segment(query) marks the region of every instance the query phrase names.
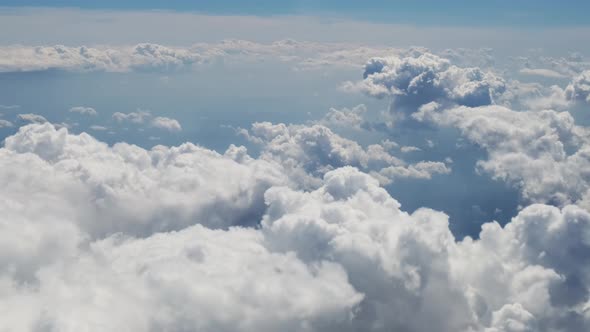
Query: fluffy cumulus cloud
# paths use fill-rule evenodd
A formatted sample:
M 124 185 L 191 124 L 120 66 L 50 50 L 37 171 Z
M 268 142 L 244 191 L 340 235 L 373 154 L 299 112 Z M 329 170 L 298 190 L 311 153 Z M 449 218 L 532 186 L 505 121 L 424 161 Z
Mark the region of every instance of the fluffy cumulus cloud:
M 112 114 L 112 118 L 119 123 L 130 123 L 138 125 L 148 123 L 151 127 L 168 131 L 173 132 L 177 132 L 182 130 L 182 127 L 178 120 L 172 118 L 160 116 L 152 117 L 152 113 L 146 110 L 138 109 L 137 111 L 128 113 L 116 112 Z
M 365 120 L 363 116 L 367 111 L 366 105 L 360 104 L 350 109 L 346 108 L 340 109 L 332 108 L 326 113 L 324 117 L 317 122 L 317 124 L 325 125 L 327 127 L 339 129 L 339 128 L 348 129 L 360 130 L 365 124 Z
M 567 98 L 572 101 L 577 102 L 584 102 L 590 105 L 590 70 L 588 70 L 583 72 L 579 75 L 574 78 L 571 83 L 567 86 L 565 90 Z
M 13 191 L 18 203 L 25 197 L 29 200 L 38 195 L 39 205 L 51 202 L 54 208 L 68 211 L 69 201 L 79 203 L 81 214 L 68 215 L 68 218 L 85 220 L 88 234 L 95 236 L 121 231 L 136 235 L 148 234 L 154 231 L 179 229 L 197 220 L 210 227 L 221 228 L 233 225 L 255 223 L 262 212 L 264 191 L 273 185 L 286 184 L 287 180 L 277 165 L 265 161 L 251 159 L 242 148 L 230 147 L 224 155 L 187 143 L 177 147 L 156 146 L 149 151 L 123 142 L 110 147 L 86 134 L 75 135 L 69 134 L 66 128 L 56 129 L 49 123 L 44 124 L 21 127 L 16 135 L 6 138 L 2 152 L 4 167 L 5 183 L 31 183 L 27 186 Z M 51 184 L 51 180 L 63 179 L 63 183 Z M 6 197 L 7 202 L 16 200 Z M 49 190 L 43 193 L 45 186 Z
M 182 130 L 182 128 L 180 124 L 177 120 L 171 118 L 165 117 L 156 117 L 150 122 L 153 127 L 162 129 L 170 131 L 178 131 Z
M 0 216 L 0 308 L 4 314 L 0 327 L 9 330 L 42 330 L 221 331 L 431 331 L 434 325 L 440 331 L 522 331 L 587 330 L 590 326 L 588 294 L 590 275 L 588 264 L 590 213 L 576 206 L 556 207 L 535 204 L 524 209 L 505 228 L 495 223 L 484 224 L 479 239 L 456 240 L 450 231 L 446 214 L 425 208 L 409 214 L 379 184 L 375 178 L 348 165 L 326 172 L 315 190 L 302 190 L 285 178 L 279 164 L 249 157 L 244 148 L 231 146 L 224 155 L 188 144 L 177 147 L 158 146 L 149 151 L 123 143 L 109 146 L 85 134 L 75 135 L 46 123 L 23 127 L 0 148 L 0 206 L 3 212 Z
M 496 97 L 504 92 L 506 84 L 503 79 L 489 72 L 484 71 L 476 67 L 470 67 L 464 68 L 455 66 L 448 60 L 427 52 L 418 51 L 408 56 L 403 57 L 397 56 L 374 58 L 366 63 L 362 81 L 354 83 L 349 82 L 344 85 L 345 89 L 361 91 L 369 95 L 381 98 L 386 97 L 392 98 L 391 111 L 406 113 L 414 112 L 419 106 L 434 101 L 446 104 L 454 104 L 472 106 L 488 105 L 493 103 Z
M 542 84 L 534 82 L 522 82 L 516 79 L 514 74 L 510 74 L 509 70 L 498 70 L 508 77 L 499 76 L 497 68 L 492 67 L 493 59 L 480 63 L 470 60 L 470 55 L 475 50 L 446 50 L 436 55 L 425 49 L 414 48 L 385 57 L 372 58 L 366 63 L 362 81 L 355 82 L 347 81 L 341 87 L 344 91 L 361 92 L 377 98 L 387 98 L 391 100 L 390 107 L 392 122 L 408 119 L 407 115 L 416 112 L 422 106 L 432 103 L 438 104 L 445 108 L 456 106 L 476 107 L 490 105 L 500 105 L 516 109 L 537 110 L 551 109 L 564 110 L 572 107 L 578 102 L 588 103 L 589 99 L 589 71 L 573 70 L 568 74 L 549 69 L 529 68 L 528 66 L 519 70 L 519 74 L 541 76 L 546 79 L 553 80 L 551 84 Z M 554 81 L 573 77 L 567 86 L 556 85 Z M 485 59 L 484 53 L 476 53 L 475 59 Z
M 445 213 L 424 207 L 408 212 L 384 187 L 402 179 L 429 179 L 451 173 L 451 160 L 416 160 L 434 147 L 444 149 L 445 141 L 406 140 L 378 132 L 380 144 L 363 145 L 342 135 L 346 132 L 357 134 L 376 125 L 365 120 L 367 108 L 331 109 L 322 119 L 304 124 L 259 122 L 237 131 L 261 151 L 253 158 L 245 147 L 230 145 L 223 154 L 190 143 L 146 149 L 123 142 L 109 145 L 85 133 L 76 134 L 35 114 L 17 114 L 23 127 L 3 140 L 0 157 L 0 330 L 15 331 L 357 331 L 456 332 L 529 332 L 590 331 L 590 130 L 576 123 L 570 113 L 542 109 L 549 105 L 564 107 L 587 101 L 586 72 L 579 75 L 565 88 L 505 81 L 485 69 L 493 64 L 489 50 L 442 52 L 460 67 L 423 49 L 413 49 L 388 57 L 373 58 L 365 67 L 364 80 L 346 87 L 392 100 L 391 109 L 418 123 L 429 123 L 428 130 L 452 127 L 452 135 L 481 148 L 484 156 L 473 166 L 480 174 L 510 184 L 520 191 L 522 205 L 508 223 L 486 222 L 477 237 L 456 238 L 448 227 L 452 221 Z M 196 64 L 209 57 L 236 54 L 248 57 L 292 51 L 301 61 L 307 44 L 291 41 L 263 44 L 227 40 L 213 49 L 198 44 L 187 50 L 148 44 L 113 49 L 53 47 L 41 48 L 0 48 L 0 68 L 5 71 L 50 69 L 123 71 L 139 69 L 171 69 Z M 141 110 L 112 114 L 112 121 L 175 131 L 183 129 L 177 120 Z M 310 67 L 326 61 L 353 63 L 374 49 L 339 50 L 332 45 L 314 44 L 325 56 L 305 60 Z M 532 111 L 515 110 L 506 105 L 531 103 Z M 93 108 L 75 107 L 71 111 L 94 116 Z M 528 74 L 554 75 L 545 71 L 531 70 Z M 102 132 L 109 128 L 95 125 L 88 128 Z M 0 127 L 14 124 L 0 119 Z
M 461 107 L 444 110 L 438 110 L 434 108 L 423 108 L 413 116 L 422 121 L 428 121 L 444 126 L 452 126 L 458 128 L 464 137 L 486 150 L 489 158 L 477 162 L 477 168 L 481 171 L 492 175 L 496 179 L 506 181 L 520 189 L 526 202 L 539 202 L 550 203 L 560 206 L 571 203 L 578 203 L 589 208 L 590 173 L 586 171 L 590 166 L 590 133 L 586 127 L 576 125 L 573 118 L 568 112 L 544 111 L 516 111 L 500 106 L 486 106 L 477 108 Z
M 348 166 L 353 166 L 371 173 L 385 184 L 392 182 L 396 178 L 406 177 L 428 179 L 435 174 L 448 174 L 451 170 L 444 162 L 425 162 L 415 165 L 410 165 L 390 153 L 384 145 L 374 144 L 364 147 L 354 141 L 343 137 L 335 133 L 329 128 L 319 124 L 305 125 L 299 125 L 273 124 L 269 122 L 254 123 L 250 131 L 241 130 L 241 134 L 251 141 L 260 144 L 262 148 L 261 158 L 274 161 L 284 166 L 289 172 L 291 176 L 306 187 L 313 187 L 326 172 L 339 167 Z M 328 114 L 327 119 L 333 119 L 334 110 Z
M 24 114 L 18 114 L 17 116 L 18 120 L 25 122 L 32 123 L 43 123 L 47 122 L 47 119 L 41 115 L 30 113 L 26 113 Z
M 118 122 L 129 122 L 133 123 L 138 124 L 144 123 L 147 119 L 151 118 L 151 112 L 144 110 L 139 109 L 135 112 L 126 113 L 118 112 L 113 113 L 112 118 Z
M 94 116 L 98 114 L 96 110 L 94 108 L 90 107 L 81 106 L 77 106 L 69 109 L 69 112 L 82 114 L 83 115 L 89 115 Z

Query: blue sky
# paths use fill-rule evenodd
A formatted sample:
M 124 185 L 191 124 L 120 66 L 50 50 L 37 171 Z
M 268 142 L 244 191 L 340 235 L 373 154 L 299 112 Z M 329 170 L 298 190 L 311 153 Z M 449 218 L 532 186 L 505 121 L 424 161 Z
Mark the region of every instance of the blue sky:
M 68 0 L 41 1 L 21 0 L 2 0 L 0 6 L 11 6 L 68 7 L 86 9 L 147 10 L 157 9 L 179 11 L 192 11 L 212 14 L 255 15 L 265 16 L 274 15 L 311 15 L 352 18 L 376 22 L 399 23 L 423 25 L 494 26 L 568 26 L 589 25 L 587 14 L 590 10 L 590 3 L 576 0 L 554 1 L 549 0 L 491 1 L 475 1 L 461 0 L 439 1 L 432 0 L 410 1 L 385 0 L 347 1 L 330 0 L 324 1 L 294 0 L 281 1 L 265 0 L 245 1 L 235 0 L 201 1 L 172 0 L 168 1 L 144 0 L 118 1 L 114 0 L 96 1 Z

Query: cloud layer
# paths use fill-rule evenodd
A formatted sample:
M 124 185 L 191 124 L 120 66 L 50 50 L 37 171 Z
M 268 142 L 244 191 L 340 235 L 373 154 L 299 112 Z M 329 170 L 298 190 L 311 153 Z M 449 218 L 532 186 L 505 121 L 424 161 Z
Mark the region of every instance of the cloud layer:
M 0 331 L 351 331 L 464 332 L 590 331 L 590 131 L 565 110 L 589 103 L 588 75 L 582 58 L 538 59 L 516 71 L 523 75 L 563 80 L 560 84 L 523 83 L 495 73 L 490 50 L 446 50 L 437 55 L 421 47 L 406 50 L 286 40 L 265 44 L 230 39 L 221 43 L 171 47 L 148 43 L 118 47 L 0 47 L 0 72 L 49 70 L 126 72 L 140 70 L 172 71 L 220 59 L 262 61 L 268 57 L 295 64 L 296 70 L 365 64 L 362 81 L 344 83 L 344 88 L 389 101 L 385 116 L 369 120 L 367 106 L 329 110 L 323 118 L 301 124 L 258 122 L 236 132 L 256 149 L 230 145 L 222 154 L 191 143 L 147 149 L 123 142 L 110 145 L 84 133 L 76 134 L 34 112 L 15 115 L 18 121 L 0 120 L 0 128 L 23 124 L 4 140 L 0 154 Z M 476 169 L 477 175 L 504 182 L 520 194 L 518 210 L 506 224 L 490 221 L 482 225 L 479 236 L 458 238 L 450 231 L 451 221 L 444 212 L 425 207 L 407 209 L 386 190 L 404 181 L 433 182 L 455 175 L 455 164 L 460 171 Z M 135 112 L 111 114 L 113 123 L 143 125 L 180 134 L 183 126 L 176 120 L 139 109 Z M 476 164 L 460 165 L 444 155 L 449 151 L 461 153 L 467 144 L 477 148 Z M 362 144 L 344 135 L 348 133 L 380 135 L 372 144 Z M 402 119 L 426 126 L 405 126 L 412 139 L 406 141 L 395 122 Z M 77 106 L 68 111 L 82 115 L 99 116 L 93 107 Z M 439 196 L 450 195 L 450 185 L 439 185 Z M 104 132 L 109 128 L 95 124 L 88 128 Z M 432 140 L 436 134 L 449 140 Z M 3 111 L 20 108 L 4 105 Z
M 450 231 L 448 217 L 440 212 L 422 208 L 409 215 L 379 184 L 376 178 L 347 165 L 323 173 L 314 189 L 303 190 L 287 178 L 284 166 L 291 164 L 278 149 L 276 158 L 264 157 L 274 150 L 269 146 L 259 160 L 249 157 L 244 148 L 232 146 L 223 155 L 189 144 L 173 147 L 157 146 L 148 151 L 122 142 L 110 147 L 86 134 L 74 135 L 47 123 L 24 126 L 0 148 L 1 203 L 0 307 L 5 314 L 1 325 L 10 330 L 113 330 L 292 331 L 430 331 L 433 325 L 440 331 L 528 331 L 583 330 L 590 327 L 589 302 L 590 273 L 588 264 L 590 213 L 572 204 L 561 209 L 543 204 L 526 207 L 505 228 L 495 223 L 484 224 L 479 239 L 456 240 Z M 291 133 L 283 146 L 293 160 L 300 159 L 297 135 L 329 132 L 320 127 L 300 128 L 262 124 L 252 130 L 275 146 L 277 137 Z M 360 149 L 350 159 L 371 163 L 370 153 Z M 304 159 L 298 163 L 313 174 L 317 164 Z

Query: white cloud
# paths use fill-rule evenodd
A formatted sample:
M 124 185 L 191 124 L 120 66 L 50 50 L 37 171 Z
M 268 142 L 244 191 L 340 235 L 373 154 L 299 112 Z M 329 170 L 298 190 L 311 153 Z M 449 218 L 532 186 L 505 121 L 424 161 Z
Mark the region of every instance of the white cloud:
M 12 127 L 13 125 L 13 123 L 9 121 L 2 119 L 0 119 L 0 128 Z
M 41 169 L 51 169 L 52 178 L 63 178 L 67 180 L 61 186 L 55 186 L 40 199 L 39 205 L 56 199 L 55 208 L 69 209 L 68 197 L 80 203 L 83 215 L 75 215 L 70 217 L 86 220 L 89 233 L 97 236 L 121 231 L 136 235 L 143 235 L 158 231 L 177 229 L 199 222 L 215 228 L 255 222 L 263 208 L 263 193 L 269 186 L 288 183 L 280 166 L 261 160 L 253 160 L 240 148 L 232 147 L 223 155 L 188 143 L 177 147 L 154 146 L 150 151 L 124 143 L 118 143 L 110 147 L 86 134 L 72 135 L 64 128 L 57 130 L 50 124 L 21 127 L 16 135 L 6 138 L 3 159 L 14 166 L 13 182 L 32 182 L 37 183 L 20 189 L 19 197 L 31 196 L 45 186 L 42 172 L 38 174 L 26 171 L 30 167 Z
M 177 120 L 171 118 L 163 117 L 156 117 L 151 121 L 151 125 L 154 127 L 167 130 L 170 131 L 178 131 L 182 130 L 182 128 L 180 124 Z
M 172 48 L 156 44 L 142 43 L 134 46 L 124 47 L 96 48 L 83 46 L 71 47 L 61 45 L 32 47 L 28 46 L 10 46 L 0 47 L 0 72 L 37 71 L 52 69 L 87 72 L 92 71 L 123 72 L 134 70 L 157 69 L 171 70 L 183 66 L 188 66 L 201 60 L 199 55 L 186 49 Z
M 401 152 L 403 153 L 407 153 L 421 151 L 421 149 L 417 147 L 413 146 L 402 146 L 400 149 Z
M 90 115 L 94 116 L 97 115 L 97 111 L 93 108 L 91 107 L 77 106 L 69 109 L 69 112 L 77 113 L 81 114 Z
M 91 125 L 89 128 L 96 131 L 105 131 L 109 129 L 108 127 L 97 125 Z
M 151 112 L 139 109 L 135 112 L 125 113 L 117 112 L 113 113 L 112 118 L 120 123 L 125 122 L 129 122 L 137 124 L 142 124 L 147 122 L 151 118 L 149 123 L 152 127 L 166 130 L 171 131 L 178 131 L 182 130 L 180 123 L 176 120 L 171 118 L 159 116 L 152 118 Z
M 551 78 L 562 78 L 566 77 L 566 76 L 560 73 L 550 69 L 536 68 L 524 68 L 520 70 L 520 73 L 526 75 L 539 76 Z
M 462 68 L 451 64 L 448 60 L 427 52 L 417 51 L 405 57 L 394 56 L 372 59 L 366 64 L 362 81 L 354 83 L 350 82 L 344 84 L 344 90 L 356 90 L 378 98 L 392 97 L 391 111 L 399 113 L 412 113 L 419 107 L 430 102 L 434 102 L 472 106 L 488 105 L 493 103 L 495 97 L 503 93 L 505 89 L 505 83 L 503 79 L 489 72 L 485 72 L 478 68 Z
M 249 140 L 262 146 L 261 158 L 278 162 L 288 170 L 296 182 L 302 183 L 304 187 L 314 187 L 325 173 L 333 169 L 344 166 L 353 166 L 375 175 L 384 184 L 390 183 L 393 179 L 385 177 L 393 172 L 387 172 L 379 173 L 382 169 L 394 166 L 397 170 L 395 178 L 407 177 L 430 178 L 412 171 L 415 165 L 410 165 L 388 152 L 391 147 L 391 143 L 385 145 L 375 144 L 363 147 L 356 142 L 345 138 L 335 133 L 327 127 L 318 124 L 306 125 L 299 125 L 273 124 L 269 122 L 253 123 L 250 132 L 244 130 L 238 131 Z M 422 168 L 421 172 L 433 172 L 428 175 L 441 174 L 446 174 L 450 171 L 442 166 L 434 168 Z
M 172 71 L 220 59 L 230 62 L 235 61 L 257 61 L 267 58 L 295 64 L 298 69 L 310 69 L 334 66 L 360 67 L 370 57 L 385 54 L 393 54 L 399 51 L 388 47 L 372 47 L 350 43 L 323 43 L 288 40 L 280 40 L 270 43 L 260 43 L 249 41 L 231 39 L 216 43 L 200 43 L 186 47 L 171 47 L 150 43 L 142 43 L 132 46 L 98 46 L 92 47 L 82 46 L 72 47 L 60 45 L 35 47 L 18 45 L 0 47 L 0 72 L 39 71 L 54 69 L 81 72 L 103 71 L 110 72 L 125 72 L 137 70 L 155 70 Z
M 0 109 L 7 110 L 11 110 L 18 109 L 22 106 L 18 105 L 0 105 Z
M 43 123 L 47 122 L 47 119 L 44 117 L 40 115 L 31 113 L 27 113 L 25 114 L 18 114 L 17 116 L 19 120 L 32 123 Z
M 584 71 L 590 69 L 590 62 L 581 53 L 570 53 L 569 55 L 557 57 L 547 56 L 546 52 L 539 49 L 537 50 L 529 50 L 529 52 L 523 56 L 511 57 L 511 59 L 514 63 L 516 68 L 524 74 L 530 74 L 559 79 L 577 76 Z
M 364 122 L 363 116 L 367 111 L 366 105 L 361 104 L 356 106 L 351 109 L 346 108 L 340 109 L 331 108 L 317 123 L 328 127 L 337 129 L 340 128 L 360 130 Z
M 579 75 L 573 78 L 572 82 L 568 85 L 565 91 L 567 99 L 576 102 L 584 102 L 590 104 L 590 70 L 588 70 L 583 72 Z
M 450 232 L 447 215 L 425 208 L 408 215 L 375 179 L 349 166 L 327 172 L 313 191 L 301 191 L 286 179 L 281 165 L 265 159 L 251 159 L 244 148 L 231 146 L 224 155 L 189 144 L 173 147 L 158 146 L 149 151 L 121 142 L 110 147 L 86 134 L 74 135 L 47 124 L 24 126 L 0 148 L 0 266 L 0 308 L 5 314 L 0 326 L 10 330 L 108 330 L 295 331 L 431 331 L 434 325 L 438 331 L 516 331 L 587 330 L 590 324 L 587 312 L 590 271 L 585 264 L 590 245 L 586 236 L 590 227 L 590 213 L 576 206 L 556 207 L 537 205 L 526 207 L 504 228 L 495 223 L 484 224 L 479 240 L 468 238 L 458 242 Z M 285 126 L 263 125 L 260 135 L 285 135 Z M 224 227 L 231 225 L 251 225 L 256 227 Z
M 499 106 L 488 106 L 476 108 L 461 107 L 441 111 L 433 110 L 424 110 L 415 114 L 415 118 L 445 126 L 452 126 L 458 128 L 464 137 L 485 149 L 488 154 L 488 159 L 478 161 L 477 168 L 482 172 L 491 174 L 493 178 L 508 182 L 521 190 L 523 198 L 529 202 L 539 202 L 555 204 L 561 206 L 576 202 L 585 206 L 589 206 L 586 201 L 590 198 L 590 177 L 586 171 L 590 165 L 590 142 L 587 128 L 576 125 L 572 116 L 568 112 L 544 111 L 515 111 Z
M 180 70 L 189 70 L 194 66 L 205 65 L 220 60 L 226 63 L 251 63 L 267 60 L 278 61 L 291 65 L 296 70 L 322 70 L 328 68 L 362 68 L 366 63 L 367 59 L 386 56 L 409 56 L 418 57 L 420 53 L 431 52 L 424 48 L 393 48 L 382 42 L 369 45 L 357 42 L 322 42 L 287 39 L 283 39 L 265 43 L 248 40 L 232 39 L 225 39 L 218 42 L 202 42 L 191 45 L 187 43 L 182 46 L 167 46 L 151 43 L 109 45 L 104 43 L 93 46 L 66 46 L 62 45 L 42 46 L 30 46 L 16 45 L 0 46 L 0 72 L 40 71 L 54 69 L 78 72 L 93 72 L 97 71 L 118 72 L 157 70 L 166 72 Z M 460 48 L 443 50 L 440 54 L 458 64 L 465 66 L 481 66 L 487 68 L 494 63 L 490 49 L 472 49 Z M 165 84 L 170 78 L 165 75 L 162 80 Z
M 397 179 L 402 178 L 431 179 L 434 174 L 448 174 L 451 172 L 451 168 L 442 162 L 423 161 L 406 167 L 395 166 L 391 166 L 381 169 L 378 173 L 379 175 L 384 177 L 385 179 L 380 181 L 383 183 L 393 182 Z
M 147 119 L 151 117 L 151 112 L 139 109 L 135 112 L 126 113 L 118 112 L 113 113 L 112 118 L 116 120 L 118 122 L 123 122 L 127 121 L 138 124 L 144 123 Z

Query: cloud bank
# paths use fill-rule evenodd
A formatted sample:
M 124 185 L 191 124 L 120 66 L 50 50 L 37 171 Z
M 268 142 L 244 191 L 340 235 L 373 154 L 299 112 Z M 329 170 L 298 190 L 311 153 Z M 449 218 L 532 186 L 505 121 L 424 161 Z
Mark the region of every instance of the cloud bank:
M 430 331 L 434 325 L 441 331 L 531 331 L 584 330 L 590 326 L 589 301 L 590 273 L 587 262 L 590 214 L 575 204 L 561 208 L 540 204 L 526 207 L 505 227 L 493 222 L 483 225 L 479 239 L 456 240 L 450 231 L 446 214 L 425 208 L 409 214 L 380 186 L 377 179 L 348 165 L 323 172 L 315 188 L 305 190 L 289 179 L 285 166 L 295 161 L 307 172 L 318 171 L 311 158 L 327 157 L 311 145 L 316 154 L 300 161 L 303 138 L 312 137 L 311 142 L 332 142 L 328 131 L 317 126 L 300 128 L 262 123 L 252 130 L 269 145 L 259 159 L 251 158 L 243 147 L 232 146 L 222 155 L 188 143 L 177 147 L 156 146 L 151 151 L 121 142 L 110 147 L 86 134 L 75 135 L 46 123 L 24 126 L 0 148 L 1 209 L 0 306 L 5 315 L 0 325 L 10 330 L 114 330 L 291 331 Z M 334 159 L 359 163 L 385 162 L 392 156 L 376 158 L 367 150 L 352 149 L 356 154 L 342 155 L 333 150 Z

